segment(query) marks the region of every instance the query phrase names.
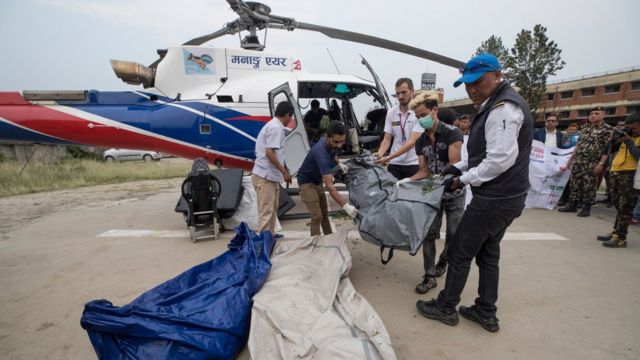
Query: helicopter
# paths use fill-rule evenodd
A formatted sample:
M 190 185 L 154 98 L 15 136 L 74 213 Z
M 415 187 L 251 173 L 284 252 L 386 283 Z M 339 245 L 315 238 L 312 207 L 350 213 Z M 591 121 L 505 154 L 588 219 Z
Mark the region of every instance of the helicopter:
M 332 38 L 355 42 L 400 52 L 441 63 L 458 69 L 464 63 L 454 59 L 393 41 L 354 32 L 296 21 L 295 19 L 272 14 L 270 7 L 262 3 L 237 0 L 225 0 L 238 17 L 214 32 L 190 40 L 181 45 L 158 50 L 158 59 L 148 66 L 129 61 L 111 60 L 111 66 L 117 77 L 128 84 L 143 86 L 139 91 L 101 91 L 93 90 L 0 92 L 0 141 L 107 147 L 151 150 L 189 159 L 202 158 L 219 167 L 232 167 L 250 170 L 253 166 L 255 142 L 261 127 L 272 118 L 276 105 L 283 100 L 294 105 L 294 120 L 289 124 L 286 137 L 286 163 L 292 173 L 296 172 L 309 149 L 309 141 L 304 127 L 300 104 L 301 100 L 322 99 L 326 109 L 334 109 L 335 119 L 344 121 L 349 129 L 351 150 L 379 141 L 380 129 L 362 127 L 353 104 L 367 100 L 384 113 L 391 105 L 391 100 L 380 80 L 364 57 L 361 62 L 370 71 L 373 81 L 346 74 L 313 74 L 305 71 L 301 60 L 293 56 L 267 53 L 257 31 L 269 29 L 315 31 Z M 202 45 L 214 39 L 247 32 L 241 40 L 239 49 L 217 48 Z

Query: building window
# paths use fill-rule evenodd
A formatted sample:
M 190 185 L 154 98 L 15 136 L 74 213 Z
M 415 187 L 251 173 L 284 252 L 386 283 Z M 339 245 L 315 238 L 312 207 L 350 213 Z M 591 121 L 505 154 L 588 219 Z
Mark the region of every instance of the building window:
M 620 92 L 620 84 L 612 84 L 614 85 L 609 85 L 604 87 L 604 93 L 607 94 L 616 93 Z
M 573 92 L 572 90 L 570 91 L 565 91 L 561 92 L 561 99 L 568 99 L 573 97 Z
M 616 109 L 615 107 L 609 107 L 605 108 L 605 115 L 607 116 L 611 116 L 615 115 Z
M 587 109 L 582 109 L 584 110 L 579 110 L 578 115 L 579 118 L 589 117 L 588 116 L 591 110 Z
M 631 83 L 631 90 L 633 90 L 631 91 L 640 90 L 640 81 L 635 81 Z
M 200 124 L 200 133 L 203 134 L 211 134 L 211 125 L 207 124 Z
M 583 97 L 594 96 L 595 94 L 595 88 L 593 87 L 589 88 L 585 88 L 581 89 L 581 96 Z
M 548 101 L 553 101 L 554 99 L 555 93 L 549 93 L 548 96 Z
M 565 119 L 569 118 L 569 116 L 570 112 L 568 111 L 561 111 L 559 114 L 560 119 Z
M 640 105 L 635 105 L 637 106 L 627 106 L 626 109 L 626 114 L 636 114 L 640 113 Z

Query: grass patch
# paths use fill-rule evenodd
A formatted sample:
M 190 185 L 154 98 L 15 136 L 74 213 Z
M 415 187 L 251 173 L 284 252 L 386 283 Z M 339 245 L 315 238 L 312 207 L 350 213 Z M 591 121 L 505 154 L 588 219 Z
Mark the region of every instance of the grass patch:
M 162 161 L 147 163 L 142 162 L 108 163 L 93 160 L 79 159 L 65 159 L 53 164 L 40 162 L 30 162 L 22 173 L 18 175 L 25 162 L 7 161 L 0 162 L 0 197 L 81 187 L 141 180 L 152 180 L 185 177 L 191 168 L 191 163 Z

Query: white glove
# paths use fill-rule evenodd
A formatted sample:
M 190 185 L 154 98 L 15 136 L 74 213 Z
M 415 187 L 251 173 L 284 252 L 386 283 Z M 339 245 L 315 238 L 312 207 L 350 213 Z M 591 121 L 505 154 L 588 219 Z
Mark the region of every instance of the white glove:
M 399 188 L 401 184 L 406 183 L 412 181 L 411 178 L 404 178 L 402 179 L 397 181 L 395 184 L 396 187 Z
M 354 218 L 357 216 L 358 212 L 356 208 L 352 205 L 348 203 L 341 208 L 352 218 Z
M 348 172 L 349 168 L 348 166 L 342 163 L 338 163 L 338 166 L 345 175 Z

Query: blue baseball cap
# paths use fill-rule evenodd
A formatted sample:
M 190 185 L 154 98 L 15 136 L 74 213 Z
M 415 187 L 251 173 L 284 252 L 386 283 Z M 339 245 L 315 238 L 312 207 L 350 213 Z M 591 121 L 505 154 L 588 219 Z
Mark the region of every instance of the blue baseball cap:
M 488 72 L 495 72 L 501 70 L 501 66 L 497 58 L 493 54 L 485 53 L 474 57 L 467 62 L 460 70 L 463 76 L 454 82 L 454 87 L 458 87 L 462 83 L 468 84 L 476 81 L 483 75 Z

